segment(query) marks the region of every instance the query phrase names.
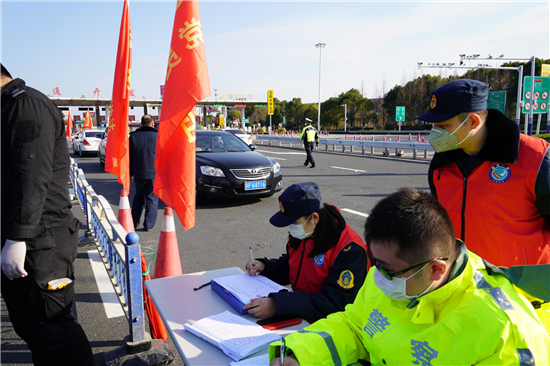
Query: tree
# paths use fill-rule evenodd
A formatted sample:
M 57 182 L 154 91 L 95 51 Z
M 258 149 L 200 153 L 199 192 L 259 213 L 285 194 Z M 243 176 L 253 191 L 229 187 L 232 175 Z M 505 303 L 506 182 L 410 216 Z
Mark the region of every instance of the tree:
M 232 121 L 236 118 L 240 119 L 241 117 L 241 111 L 240 111 L 236 109 L 232 109 L 228 114 L 228 118 L 231 122 Z

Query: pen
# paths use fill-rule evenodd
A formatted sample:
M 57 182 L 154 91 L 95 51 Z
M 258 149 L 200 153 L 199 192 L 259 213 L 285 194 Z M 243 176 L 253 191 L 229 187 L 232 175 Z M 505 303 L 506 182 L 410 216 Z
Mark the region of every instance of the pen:
M 253 261 L 253 266 L 255 266 L 255 261 L 251 247 L 249 247 L 252 261 Z
M 199 286 L 200 287 L 196 287 L 195 286 L 194 291 L 196 291 L 211 284 L 212 283 L 208 282 L 204 284 Z
M 283 363 L 285 351 L 285 338 L 283 338 L 281 339 L 280 352 L 280 366 L 283 366 Z

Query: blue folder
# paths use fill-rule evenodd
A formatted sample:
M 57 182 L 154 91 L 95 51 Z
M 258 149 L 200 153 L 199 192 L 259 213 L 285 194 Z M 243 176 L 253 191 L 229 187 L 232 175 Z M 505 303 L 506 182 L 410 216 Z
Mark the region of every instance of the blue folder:
M 240 299 L 235 296 L 219 284 L 213 279 L 211 282 L 211 289 L 219 295 L 223 299 L 236 311 L 241 315 L 244 315 L 248 313 L 248 311 L 242 308 L 245 304 L 240 301 Z M 289 291 L 287 290 L 280 290 L 283 291 Z
M 211 288 L 223 299 L 236 311 L 241 315 L 247 314 L 247 311 L 242 308 L 245 304 L 243 303 L 236 297 L 221 286 L 214 280 L 211 280 Z

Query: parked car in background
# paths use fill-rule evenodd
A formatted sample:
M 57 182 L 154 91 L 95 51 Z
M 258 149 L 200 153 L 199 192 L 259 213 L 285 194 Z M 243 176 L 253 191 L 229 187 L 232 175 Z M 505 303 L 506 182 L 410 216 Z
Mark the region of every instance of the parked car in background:
M 238 137 L 250 146 L 251 144 L 252 146 L 252 138 L 250 135 L 243 131 L 239 129 L 225 129 L 222 131 L 225 131 L 230 133 Z
M 99 148 L 99 144 L 101 140 L 105 135 L 105 130 L 92 129 L 92 130 L 80 131 L 78 140 L 75 145 L 73 145 L 75 149 L 75 153 L 78 153 L 81 157 L 85 154 L 90 154 L 97 155 Z
M 270 196 L 282 189 L 282 175 L 280 165 L 273 159 L 254 151 L 255 145 L 250 146 L 234 135 L 224 130 L 196 130 L 196 171 L 197 181 L 196 186 L 197 204 L 207 198 Z

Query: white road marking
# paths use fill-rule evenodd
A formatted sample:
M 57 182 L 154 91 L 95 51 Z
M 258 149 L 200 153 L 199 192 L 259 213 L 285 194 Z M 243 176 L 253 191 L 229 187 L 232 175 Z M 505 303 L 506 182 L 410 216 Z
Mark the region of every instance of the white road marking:
M 282 160 L 286 161 L 287 159 L 275 157 L 270 157 L 273 159 L 278 160 Z
M 330 167 L 336 169 L 348 170 L 356 172 L 366 172 L 366 170 L 361 170 L 348 168 L 332 166 Z
M 344 211 L 354 214 L 364 217 L 368 217 L 369 215 L 364 213 L 349 209 L 345 208 L 340 210 Z
M 255 149 L 257 150 L 254 150 L 259 152 L 266 153 L 283 155 L 306 155 L 306 153 L 304 152 L 278 152 Z
M 114 290 L 104 265 L 97 250 L 91 250 L 87 252 L 89 257 L 101 298 L 106 312 L 107 318 L 112 318 L 126 315 L 125 314 Z

